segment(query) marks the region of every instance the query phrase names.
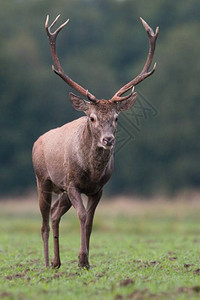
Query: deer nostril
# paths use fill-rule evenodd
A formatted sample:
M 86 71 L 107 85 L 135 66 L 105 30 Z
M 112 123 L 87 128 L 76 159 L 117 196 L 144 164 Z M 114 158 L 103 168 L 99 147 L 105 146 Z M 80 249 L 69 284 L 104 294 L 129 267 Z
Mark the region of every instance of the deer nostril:
M 114 136 L 107 136 L 109 137 L 104 137 L 103 139 L 103 143 L 107 146 L 112 146 L 114 144 L 115 140 Z

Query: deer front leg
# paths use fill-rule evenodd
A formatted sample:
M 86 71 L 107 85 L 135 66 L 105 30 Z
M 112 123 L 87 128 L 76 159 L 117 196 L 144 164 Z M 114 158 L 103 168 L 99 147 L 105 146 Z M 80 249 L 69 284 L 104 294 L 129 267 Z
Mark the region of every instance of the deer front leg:
M 59 225 L 61 218 L 70 208 L 72 204 L 71 203 L 68 197 L 67 193 L 63 193 L 63 194 L 59 196 L 59 197 L 55 202 L 51 209 L 51 220 L 53 233 L 54 249 L 54 257 L 52 263 L 52 267 L 55 268 L 59 268 L 61 265 L 60 257 L 59 252 Z
M 74 208 L 75 208 L 79 219 L 81 232 L 81 243 L 79 255 L 79 266 L 82 267 L 86 267 L 88 270 L 89 268 L 88 253 L 86 241 L 86 223 L 87 213 L 85 207 L 84 207 L 80 192 L 79 191 L 77 188 L 71 185 L 72 186 L 69 186 L 67 191 L 68 193 L 69 198 Z
M 88 257 L 89 255 L 89 249 L 90 237 L 92 230 L 94 214 L 97 206 L 101 198 L 102 194 L 102 189 L 101 191 L 96 194 L 96 195 L 88 197 L 87 210 L 86 228 L 86 241 L 88 253 Z

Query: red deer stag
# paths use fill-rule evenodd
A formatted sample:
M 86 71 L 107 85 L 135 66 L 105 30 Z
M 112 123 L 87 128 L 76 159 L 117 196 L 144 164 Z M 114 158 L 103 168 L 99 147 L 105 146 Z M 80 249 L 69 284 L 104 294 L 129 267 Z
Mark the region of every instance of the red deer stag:
M 61 77 L 64 81 L 88 100 L 87 101 L 70 92 L 70 100 L 73 107 L 79 111 L 83 111 L 86 115 L 60 127 L 49 131 L 38 138 L 33 147 L 33 164 L 37 182 L 39 204 L 42 216 L 42 222 L 41 233 L 44 245 L 45 266 L 49 266 L 48 240 L 49 236 L 49 216 L 51 213 L 51 218 L 54 243 L 54 257 L 52 263 L 52 267 L 57 268 L 61 265 L 59 250 L 59 225 L 61 217 L 73 206 L 77 213 L 80 222 L 81 236 L 81 243 L 79 255 L 79 266 L 89 268 L 89 244 L 95 210 L 100 200 L 104 186 L 110 178 L 113 171 L 113 156 L 117 123 L 119 112 L 130 109 L 136 101 L 137 94 L 133 88 L 155 71 L 156 63 L 151 71 L 149 71 L 153 58 L 158 31 L 158 26 L 155 33 L 147 23 L 141 18 L 142 23 L 149 37 L 149 51 L 146 62 L 142 71 L 137 77 L 119 89 L 110 100 L 99 100 L 87 90 L 72 80 L 69 76 L 65 74 L 60 64 L 56 51 L 56 37 L 63 27 L 67 25 L 68 20 L 52 33 L 51 30 L 57 21 L 59 16 L 48 27 L 49 16 L 47 16 L 45 26 L 50 45 L 51 53 L 54 64 L 53 71 Z M 52 191 L 60 195 L 51 208 Z M 88 197 L 87 207 L 85 209 L 81 196 L 82 193 Z M 121 96 L 130 90 L 132 91 L 127 95 Z

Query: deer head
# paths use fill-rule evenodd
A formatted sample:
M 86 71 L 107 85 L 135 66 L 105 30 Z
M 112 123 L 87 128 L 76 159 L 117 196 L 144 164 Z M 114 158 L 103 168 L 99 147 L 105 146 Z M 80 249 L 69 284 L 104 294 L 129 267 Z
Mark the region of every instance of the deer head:
M 88 128 L 99 147 L 103 147 L 105 149 L 110 149 L 114 146 L 117 122 L 120 111 L 124 111 L 130 109 L 134 104 L 137 97 L 137 93 L 133 91 L 135 86 L 149 76 L 155 71 L 156 63 L 151 71 L 149 71 L 153 59 L 156 41 L 158 34 L 158 26 L 155 33 L 147 23 L 141 18 L 140 18 L 149 38 L 149 51 L 145 65 L 140 74 L 128 83 L 119 89 L 110 100 L 105 100 L 103 99 L 99 100 L 87 90 L 72 80 L 69 76 L 64 73 L 59 61 L 56 50 L 56 38 L 61 29 L 67 25 L 69 19 L 59 27 L 52 34 L 51 29 L 55 24 L 60 16 L 59 14 L 49 27 L 48 25 L 49 17 L 47 15 L 45 26 L 50 45 L 51 53 L 55 67 L 52 66 L 53 71 L 63 79 L 67 84 L 73 88 L 83 96 L 87 98 L 87 101 L 72 93 L 70 93 L 70 99 L 72 106 L 77 110 L 82 111 L 88 116 L 87 124 Z M 132 91 L 128 95 L 122 96 L 130 90 Z
M 123 100 L 118 103 L 110 100 L 97 100 L 94 102 L 90 102 L 86 101 L 80 97 L 70 92 L 70 100 L 72 105 L 76 110 L 85 112 L 87 116 L 87 124 L 88 130 L 91 134 L 95 140 L 98 147 L 102 147 L 105 149 L 109 149 L 113 147 L 115 143 L 116 125 L 117 127 L 118 116 L 119 112 L 123 110 L 127 110 L 132 107 L 136 99 L 136 93 L 132 93 L 129 98 Z

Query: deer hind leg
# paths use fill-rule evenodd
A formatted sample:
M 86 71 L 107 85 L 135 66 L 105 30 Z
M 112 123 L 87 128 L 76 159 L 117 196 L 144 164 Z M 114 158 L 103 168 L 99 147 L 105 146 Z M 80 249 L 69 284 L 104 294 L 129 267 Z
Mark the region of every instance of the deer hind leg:
M 49 217 L 51 205 L 52 193 L 52 185 L 51 181 L 48 180 L 44 182 L 39 181 L 38 177 L 37 179 L 37 185 L 38 191 L 39 205 L 42 216 L 42 222 L 41 233 L 43 241 L 44 247 L 45 267 L 49 266 L 49 253 L 48 244 L 50 227 L 49 226 Z
M 59 268 L 61 265 L 60 257 L 59 252 L 59 224 L 62 216 L 69 210 L 72 205 L 68 197 L 67 193 L 64 193 L 60 195 L 53 205 L 51 209 L 51 220 L 53 233 L 54 249 L 54 257 L 52 263 L 52 267 L 55 268 Z

